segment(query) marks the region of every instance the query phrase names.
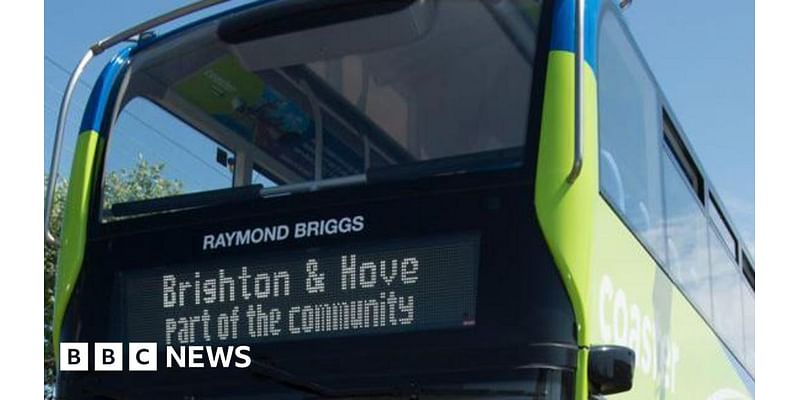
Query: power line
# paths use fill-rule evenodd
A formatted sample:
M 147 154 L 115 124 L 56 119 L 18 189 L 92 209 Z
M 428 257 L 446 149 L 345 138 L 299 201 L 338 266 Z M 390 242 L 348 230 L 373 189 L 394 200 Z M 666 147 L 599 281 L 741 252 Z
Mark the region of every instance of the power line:
M 146 128 L 152 131 L 177 148 L 182 150 L 192 158 L 205 165 L 211 170 L 215 172 L 224 178 L 228 177 L 217 169 L 215 165 L 211 164 L 178 142 L 171 138 L 166 134 L 157 128 L 129 110 L 123 109 L 120 113 L 127 115 L 141 124 Z M 59 70 L 69 76 L 72 72 L 49 55 L 45 54 L 44 58 Z M 78 83 L 81 84 L 88 89 L 91 89 L 91 85 L 83 80 L 82 78 L 78 78 Z M 64 92 L 52 87 L 62 97 Z
M 50 55 L 45 54 L 44 56 L 45 60 L 49 61 L 52 64 L 57 68 L 63 72 L 68 76 L 71 75 L 72 71 L 71 71 L 65 67 L 56 60 L 49 56 Z M 86 87 L 90 89 L 91 89 L 91 85 L 86 82 L 81 78 L 79 78 L 77 83 L 80 83 Z

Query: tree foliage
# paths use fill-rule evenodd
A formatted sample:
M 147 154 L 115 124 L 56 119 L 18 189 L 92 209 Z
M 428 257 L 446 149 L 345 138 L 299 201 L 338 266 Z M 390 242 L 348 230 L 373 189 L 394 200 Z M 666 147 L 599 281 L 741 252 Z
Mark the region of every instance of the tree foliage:
M 105 178 L 104 185 L 104 205 L 109 206 L 113 204 L 138 200 L 158 198 L 182 193 L 183 187 L 182 183 L 176 180 L 167 179 L 162 176 L 165 164 L 150 164 L 140 155 L 136 166 L 131 169 L 123 169 L 109 173 Z
M 113 171 L 107 174 L 104 181 L 104 206 L 122 202 L 158 198 L 182 193 L 183 187 L 181 182 L 163 177 L 164 163 L 154 164 L 149 163 L 140 155 L 136 165 L 132 168 Z M 45 399 L 52 398 L 56 375 L 53 342 L 52 344 L 57 253 L 57 249 L 50 245 L 45 245 L 44 254 L 44 383 L 44 395 Z M 68 182 L 64 179 L 58 179 L 54 193 L 53 210 L 50 229 L 57 237 L 60 233 L 64 207 L 66 201 Z M 47 182 L 45 176 L 45 188 Z

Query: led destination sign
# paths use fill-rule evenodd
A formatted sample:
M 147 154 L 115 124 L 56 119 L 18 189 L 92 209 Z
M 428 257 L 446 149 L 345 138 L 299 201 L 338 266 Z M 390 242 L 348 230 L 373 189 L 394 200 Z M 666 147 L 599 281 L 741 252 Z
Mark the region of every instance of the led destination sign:
M 362 245 L 352 245 L 257 259 L 228 265 L 180 266 L 127 272 L 123 279 L 126 314 L 125 328 L 129 341 L 147 341 L 170 345 L 214 343 L 251 344 L 275 341 L 390 333 L 463 327 L 475 325 L 476 278 L 479 255 L 479 236 L 475 234 L 460 234 L 443 237 Z

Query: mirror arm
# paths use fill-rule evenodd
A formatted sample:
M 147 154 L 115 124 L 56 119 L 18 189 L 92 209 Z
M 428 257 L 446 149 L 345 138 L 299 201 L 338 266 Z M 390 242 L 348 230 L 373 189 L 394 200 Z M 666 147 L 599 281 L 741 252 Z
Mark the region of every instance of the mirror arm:
M 584 50 L 584 0 L 575 0 L 575 35 L 574 88 L 574 134 L 573 163 L 567 181 L 571 184 L 576 181 L 582 169 L 583 163 L 583 97 L 584 76 L 583 72 Z
M 59 243 L 55 236 L 50 230 L 52 211 L 56 182 L 57 182 L 65 125 L 74 90 L 85 67 L 95 55 L 94 51 L 89 49 L 72 72 L 62 98 L 57 121 L 57 126 L 55 134 L 47 185 L 45 201 L 44 222 L 44 235 L 45 243 L 58 247 Z
M 55 187 L 58 176 L 60 159 L 63 142 L 63 134 L 74 89 L 86 66 L 93 57 L 118 44 L 150 30 L 155 27 L 187 15 L 230 0 L 201 0 L 176 9 L 141 23 L 95 43 L 88 50 L 72 72 L 62 98 L 57 121 L 57 125 L 46 188 L 44 218 L 44 239 L 46 244 L 59 247 L 59 241 L 50 230 Z

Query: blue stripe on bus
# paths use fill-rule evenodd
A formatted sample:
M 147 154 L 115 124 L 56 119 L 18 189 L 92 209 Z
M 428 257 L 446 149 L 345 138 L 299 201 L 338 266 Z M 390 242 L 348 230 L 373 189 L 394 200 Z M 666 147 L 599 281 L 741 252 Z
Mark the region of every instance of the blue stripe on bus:
M 553 29 L 551 36 L 550 50 L 561 50 L 571 52 L 575 52 L 574 18 L 575 0 L 554 0 Z M 585 0 L 584 13 L 584 47 L 585 59 L 587 62 L 596 73 L 597 57 L 597 27 L 601 0 Z
M 122 50 L 106 65 L 96 81 L 89 98 L 86 106 L 80 128 L 80 132 L 91 131 L 101 132 L 101 127 L 106 108 L 109 102 L 109 98 L 112 93 L 118 75 L 128 63 L 130 53 L 132 48 L 129 47 Z

